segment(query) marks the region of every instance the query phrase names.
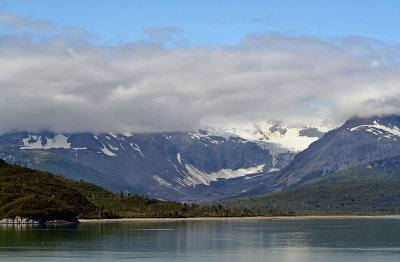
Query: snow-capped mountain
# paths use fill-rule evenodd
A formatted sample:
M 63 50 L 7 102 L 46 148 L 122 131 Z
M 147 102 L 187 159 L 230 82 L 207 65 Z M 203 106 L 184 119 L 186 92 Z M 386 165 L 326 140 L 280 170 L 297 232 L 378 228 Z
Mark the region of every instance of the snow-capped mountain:
M 206 129 L 208 133 L 226 137 L 236 136 L 258 144 L 262 147 L 269 150 L 273 154 L 277 154 L 287 152 L 298 153 L 306 149 L 309 145 L 323 136 L 327 132 L 333 128 L 331 127 L 320 125 L 313 125 L 284 123 L 284 122 L 276 120 L 269 121 L 263 121 L 251 123 L 216 127 Z
M 110 189 L 137 192 L 164 199 L 191 201 L 213 200 L 238 195 L 250 189 L 252 181 L 265 176 L 269 177 L 289 164 L 297 153 L 322 136 L 326 128 L 285 125 L 277 121 L 271 121 L 245 125 L 211 128 L 194 132 L 146 133 L 112 133 L 94 134 L 90 133 L 58 134 L 47 132 L 34 133 L 22 132 L 0 135 L 0 157 L 11 163 L 16 162 L 35 168 L 46 170 L 74 179 L 81 179 L 98 184 Z
M 305 150 L 298 154 L 291 163 L 284 168 L 277 176 L 264 187 L 263 191 L 267 192 L 295 186 L 309 180 L 332 173 L 359 166 L 374 161 L 384 159 L 400 155 L 400 116 L 387 116 L 385 117 L 353 118 L 345 122 L 342 126 L 327 133 L 320 139 L 313 143 Z
M 328 129 L 322 127 L 285 125 L 278 122 L 267 122 L 238 126 L 211 128 L 196 132 L 173 132 L 167 133 L 115 134 L 111 133 L 97 134 L 86 133 L 70 134 L 57 134 L 45 132 L 35 134 L 23 132 L 0 135 L 0 157 L 9 162 L 20 162 L 34 168 L 46 170 L 75 179 L 83 179 L 116 190 L 124 189 L 133 192 L 141 192 L 159 198 L 186 201 L 206 201 L 247 194 L 264 193 L 295 186 L 314 178 L 361 165 L 373 161 L 400 155 L 400 116 L 389 117 L 355 118 L 349 120 L 342 126 L 323 134 Z M 296 155 L 297 151 L 306 149 Z
M 30 167 L 46 170 L 75 179 L 83 179 L 116 190 L 124 189 L 133 192 L 140 192 L 157 198 L 189 201 L 194 200 L 209 200 L 204 194 L 205 190 L 212 193 L 215 184 L 219 187 L 230 180 L 280 169 L 286 165 L 294 157 L 287 153 L 272 156 L 269 151 L 252 142 L 236 137 L 227 137 L 215 136 L 200 130 L 200 132 L 190 132 L 126 134 L 92 134 L 88 133 L 70 134 L 57 134 L 45 132 L 35 134 L 24 132 L 0 135 L 0 158 L 12 163 L 17 161 Z M 228 187 L 218 194 L 213 193 L 213 198 L 225 197 L 225 193 L 230 190 Z M 230 191 L 228 195 L 236 194 Z

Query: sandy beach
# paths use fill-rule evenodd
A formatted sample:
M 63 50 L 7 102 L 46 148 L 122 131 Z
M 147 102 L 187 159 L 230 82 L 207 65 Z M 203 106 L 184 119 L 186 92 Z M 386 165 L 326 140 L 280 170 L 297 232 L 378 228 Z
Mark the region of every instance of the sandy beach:
M 369 216 L 350 216 L 343 215 L 341 216 L 290 216 L 268 217 L 207 217 L 185 218 L 132 218 L 110 219 L 79 219 L 79 222 L 84 223 L 105 223 L 128 222 L 168 222 L 191 221 L 222 221 L 245 220 L 286 220 L 309 219 L 363 219 L 400 219 L 400 215 L 391 215 Z

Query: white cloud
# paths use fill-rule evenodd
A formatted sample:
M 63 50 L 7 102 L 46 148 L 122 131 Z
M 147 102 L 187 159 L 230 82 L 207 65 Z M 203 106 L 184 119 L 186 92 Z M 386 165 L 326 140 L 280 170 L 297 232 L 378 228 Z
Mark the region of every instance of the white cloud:
M 45 129 L 68 132 L 81 131 L 159 131 L 192 129 L 205 125 L 276 118 L 304 121 L 342 121 L 355 114 L 364 115 L 391 113 L 400 113 L 400 87 L 399 46 L 386 46 L 368 39 L 351 37 L 325 41 L 309 37 L 291 37 L 275 33 L 249 36 L 239 46 L 214 48 L 188 47 L 164 48 L 160 45 L 142 42 L 113 47 L 90 44 L 85 33 L 73 34 L 67 33 L 50 35 L 37 42 L 37 32 L 47 27 L 41 23 L 35 25 L 36 35 L 9 34 L 0 38 L 0 133 L 15 129 L 32 130 Z M 149 32 L 154 36 L 171 41 L 180 36 L 180 30 L 168 29 Z M 27 22 L 22 19 L 18 22 L 2 17 L 0 23 L 8 23 L 10 28 L 23 28 Z

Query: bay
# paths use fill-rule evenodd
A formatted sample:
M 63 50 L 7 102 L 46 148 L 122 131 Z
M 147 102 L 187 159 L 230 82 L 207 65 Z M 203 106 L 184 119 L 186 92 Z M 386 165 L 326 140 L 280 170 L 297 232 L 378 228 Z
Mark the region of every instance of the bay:
M 324 219 L 246 220 L 206 221 L 152 222 L 102 223 L 84 223 L 76 225 L 48 225 L 44 226 L 34 225 L 0 225 L 0 261 L 195 261 L 250 261 L 400 261 L 400 219 L 388 218 Z

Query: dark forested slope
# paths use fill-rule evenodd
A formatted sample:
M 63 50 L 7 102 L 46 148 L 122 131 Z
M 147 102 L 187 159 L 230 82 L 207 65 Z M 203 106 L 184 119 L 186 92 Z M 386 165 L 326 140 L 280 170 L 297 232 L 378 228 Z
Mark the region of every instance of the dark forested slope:
M 238 208 L 242 207 L 253 208 L 276 209 L 285 212 L 291 212 L 300 215 L 304 215 L 319 214 L 323 215 L 344 214 L 348 215 L 389 214 L 398 214 L 400 209 L 400 181 L 376 180 L 353 180 L 337 183 L 309 186 L 270 194 L 233 199 L 219 202 L 225 207 L 231 207 Z
M 43 223 L 54 220 L 62 220 L 72 222 L 77 222 L 77 218 L 100 218 L 123 217 L 156 217 L 160 218 L 169 217 L 221 217 L 232 216 L 281 215 L 283 214 L 264 209 L 252 210 L 245 208 L 222 208 L 222 206 L 209 206 L 191 205 L 154 199 L 140 194 L 113 193 L 93 184 L 82 181 L 74 181 L 45 172 L 9 164 L 0 159 L 0 218 L 11 218 L 20 217 L 33 219 Z

